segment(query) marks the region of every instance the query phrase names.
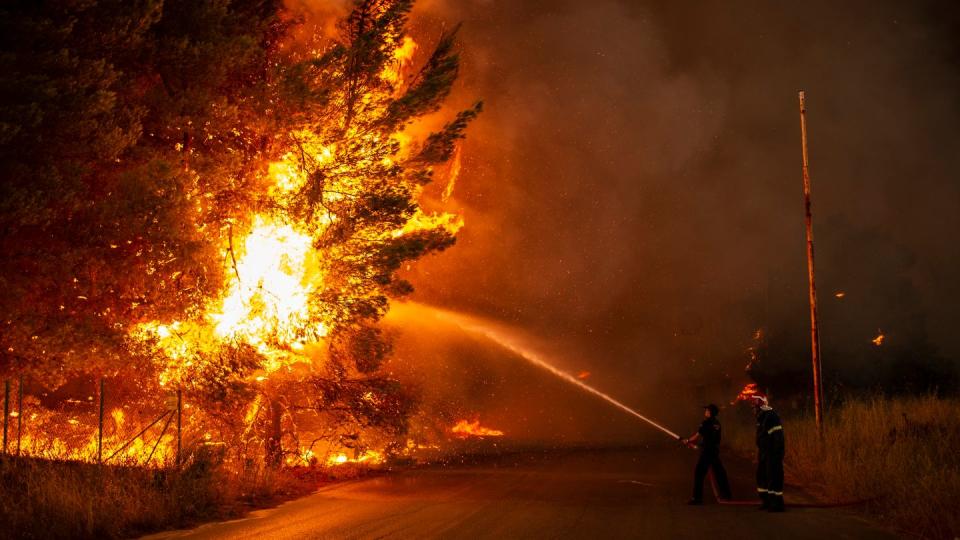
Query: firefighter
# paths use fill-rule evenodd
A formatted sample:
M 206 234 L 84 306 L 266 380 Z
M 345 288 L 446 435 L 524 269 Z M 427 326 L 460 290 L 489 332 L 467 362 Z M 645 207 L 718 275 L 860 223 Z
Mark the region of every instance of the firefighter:
M 780 418 L 774 409 L 770 407 L 766 396 L 761 393 L 757 393 L 749 397 L 754 403 L 757 421 L 756 442 L 758 450 L 757 488 L 761 503 L 761 510 L 767 510 L 771 512 L 783 512 L 785 508 L 783 497 L 783 463 L 785 451 L 785 442 L 783 428 Z
M 703 483 L 708 471 L 712 470 L 717 486 L 719 499 L 726 500 L 731 498 L 730 489 L 726 472 L 720 460 L 721 425 L 718 419 L 719 409 L 715 404 L 704 405 L 704 419 L 697 431 L 690 438 L 680 440 L 685 445 L 691 448 L 698 444 L 701 450 L 695 470 L 693 496 L 688 504 L 695 505 L 702 505 Z

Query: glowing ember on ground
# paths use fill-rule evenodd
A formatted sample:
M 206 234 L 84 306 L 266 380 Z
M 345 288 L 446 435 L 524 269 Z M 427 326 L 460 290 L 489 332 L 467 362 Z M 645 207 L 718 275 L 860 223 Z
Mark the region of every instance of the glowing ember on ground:
M 843 291 L 839 291 L 834 294 L 834 295 L 836 298 L 841 299 L 845 297 L 846 295 L 847 294 Z
M 382 453 L 371 450 L 367 450 L 355 458 L 350 458 L 344 453 L 332 454 L 327 460 L 327 466 L 336 466 L 351 463 L 362 463 L 373 464 L 382 463 L 384 459 Z
M 479 419 L 472 421 L 460 420 L 451 428 L 451 432 L 455 435 L 462 438 L 471 437 L 499 437 L 504 435 L 504 431 L 489 428 L 481 426 Z
M 878 334 L 875 338 L 871 340 L 874 345 L 878 346 L 878 347 L 882 345 L 885 339 L 885 335 L 880 331 L 878 329 Z

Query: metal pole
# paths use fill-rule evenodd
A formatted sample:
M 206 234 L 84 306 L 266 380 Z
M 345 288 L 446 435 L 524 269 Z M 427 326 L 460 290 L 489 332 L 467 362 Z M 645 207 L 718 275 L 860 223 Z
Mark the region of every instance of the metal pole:
M 802 168 L 805 216 L 808 272 L 811 328 L 812 366 L 814 389 L 814 395 L 815 417 L 818 430 L 822 431 L 823 411 L 823 399 L 822 378 L 815 279 L 814 250 L 811 204 L 811 183 L 809 171 L 806 117 L 805 92 L 799 91 L 802 149 Z
M 99 401 L 98 430 L 97 459 L 98 464 L 102 462 L 102 453 L 103 431 L 104 405 L 104 380 L 101 376 L 100 382 Z
M 21 450 L 22 429 L 23 407 L 23 389 L 24 379 L 22 373 L 19 377 L 18 392 L 18 400 L 17 409 L 18 413 L 17 420 L 17 448 L 16 453 L 19 457 Z
M 8 430 L 9 404 L 10 384 L 9 379 L 4 380 L 4 395 L 3 418 L 3 455 L 7 455 L 8 442 L 7 438 Z
M 179 468 L 181 461 L 181 448 L 182 420 L 181 416 L 182 408 L 182 390 L 178 388 L 177 393 L 177 437 L 176 460 L 176 466 Z

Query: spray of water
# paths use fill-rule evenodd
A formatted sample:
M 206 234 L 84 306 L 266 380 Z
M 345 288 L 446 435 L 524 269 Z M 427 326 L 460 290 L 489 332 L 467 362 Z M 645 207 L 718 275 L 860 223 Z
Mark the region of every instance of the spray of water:
M 549 372 L 555 376 L 603 400 L 621 410 L 643 421 L 664 433 L 675 439 L 680 439 L 679 435 L 605 393 L 587 384 L 543 359 L 540 355 L 521 344 L 518 340 L 504 333 L 476 318 L 442 309 L 421 305 L 420 307 L 431 311 L 439 318 L 446 320 L 468 332 L 485 337 L 516 354 L 532 364 Z

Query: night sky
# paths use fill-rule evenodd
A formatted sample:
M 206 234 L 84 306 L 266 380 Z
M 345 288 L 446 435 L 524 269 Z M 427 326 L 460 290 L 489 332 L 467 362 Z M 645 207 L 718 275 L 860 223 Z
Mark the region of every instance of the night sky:
M 844 379 L 878 383 L 866 374 L 907 354 L 960 358 L 960 341 L 953 327 L 958 318 L 960 256 L 954 235 L 960 230 L 959 138 L 957 9 L 923 2 L 685 2 L 424 0 L 413 18 L 427 44 L 440 24 L 462 23 L 463 75 L 452 100 L 461 107 L 480 97 L 487 107 L 463 146 L 464 167 L 450 207 L 463 211 L 467 224 L 454 248 L 419 264 L 413 274 L 418 300 L 513 323 L 609 377 L 608 384 L 640 379 L 650 366 L 710 378 L 722 373 L 740 377 L 753 331 L 762 327 L 778 345 L 769 364 L 786 371 L 807 369 L 809 342 L 797 90 L 807 91 L 813 197 L 824 362 L 828 387 Z M 882 348 L 870 342 L 881 331 L 887 336 Z

